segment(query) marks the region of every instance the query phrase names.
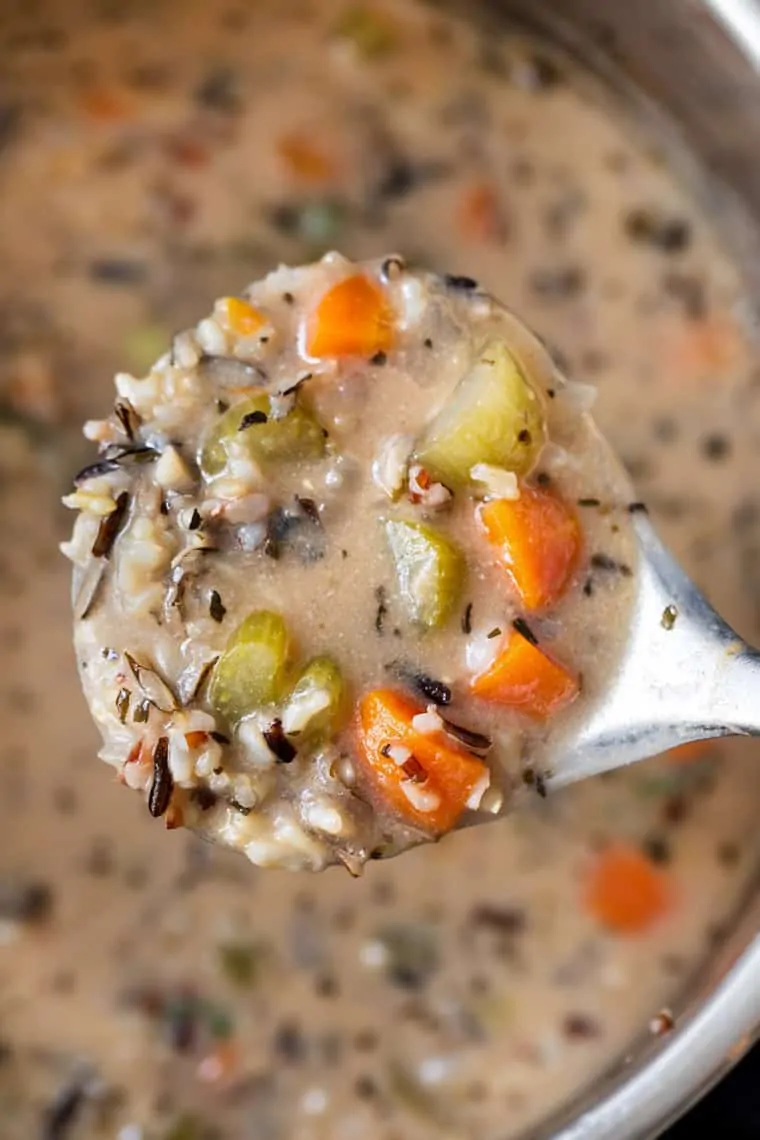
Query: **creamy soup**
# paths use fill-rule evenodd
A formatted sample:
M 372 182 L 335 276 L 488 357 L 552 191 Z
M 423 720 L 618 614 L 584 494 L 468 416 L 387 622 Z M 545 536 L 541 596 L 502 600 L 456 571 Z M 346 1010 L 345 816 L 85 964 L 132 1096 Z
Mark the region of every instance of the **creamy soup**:
M 179 330 L 194 325 L 214 298 L 237 293 L 281 261 L 298 266 L 338 247 L 354 261 L 400 250 L 437 272 L 472 276 L 542 333 L 570 376 L 599 386 L 595 415 L 632 472 L 639 497 L 688 569 L 742 634 L 757 638 L 760 525 L 755 371 L 740 277 L 708 219 L 672 178 L 663 153 L 619 119 L 589 81 L 535 42 L 476 30 L 436 9 L 409 4 L 282 3 L 275 5 L 102 3 L 15 5 L 4 20 L 0 235 L 3 573 L 0 638 L 4 648 L 0 887 L 0 1133 L 5 1140 L 309 1138 L 503 1137 L 535 1124 L 606 1070 L 677 996 L 739 906 L 755 865 L 758 801 L 754 748 L 722 746 L 661 759 L 544 799 L 506 818 L 367 867 L 357 880 L 338 867 L 317 876 L 258 869 L 180 829 L 169 831 L 95 759 L 100 744 L 80 692 L 71 640 L 69 568 L 55 546 L 70 539 L 71 517 L 58 503 L 77 468 L 93 460 L 80 423 L 110 413 L 116 370 L 143 377 Z M 600 506 L 576 504 L 583 526 L 595 527 Z M 607 590 L 607 570 L 590 568 L 590 591 Z
M 540 785 L 553 754 L 560 755 L 567 708 L 582 719 L 615 671 L 615 653 L 625 638 L 634 570 L 630 518 L 636 509 L 627 480 L 582 409 L 589 391 L 561 379 L 537 341 L 471 279 L 411 271 L 397 255 L 359 266 L 332 252 L 315 265 L 278 269 L 239 296 L 222 297 L 194 329 L 183 331 L 144 377 L 118 374 L 114 416 L 86 424 L 85 434 L 100 442 L 100 459 L 81 470 L 65 503 L 79 512 L 65 553 L 75 564 L 75 641 L 84 689 L 105 741 L 100 754 L 170 827 L 188 825 L 264 865 L 302 871 L 340 861 L 355 875 L 365 862 L 441 836 L 463 821 L 502 814 L 521 775 Z

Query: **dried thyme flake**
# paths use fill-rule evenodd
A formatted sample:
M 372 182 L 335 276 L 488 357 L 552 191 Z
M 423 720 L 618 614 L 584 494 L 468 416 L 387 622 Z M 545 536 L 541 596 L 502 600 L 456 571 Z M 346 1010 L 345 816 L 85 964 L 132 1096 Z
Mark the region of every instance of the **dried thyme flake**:
M 375 588 L 375 596 L 377 604 L 375 616 L 374 625 L 376 632 L 381 635 L 384 633 L 384 622 L 388 612 L 387 601 L 387 594 L 384 586 L 381 585 Z
M 216 589 L 211 591 L 209 602 L 209 613 L 212 620 L 218 623 L 222 622 L 226 614 L 227 610 L 223 603 L 220 594 Z
M 464 611 L 461 622 L 461 629 L 464 634 L 469 635 L 472 631 L 472 621 L 473 603 L 469 602 Z
M 462 275 L 444 274 L 444 281 L 447 287 L 457 290 L 470 291 L 474 290 L 478 288 L 478 282 L 474 279 L 470 277 Z
M 423 696 L 435 705 L 442 706 L 450 704 L 452 700 L 452 690 L 448 685 L 418 670 L 403 660 L 395 660 L 385 666 L 386 670 L 396 675 L 400 680 L 414 688 Z
M 671 631 L 674 627 L 678 617 L 678 610 L 675 604 L 670 603 L 663 611 L 661 621 L 662 627 L 667 631 Z
M 608 555 L 604 553 L 599 552 L 592 555 L 590 561 L 591 567 L 596 570 L 608 573 L 617 573 L 624 577 L 632 577 L 632 569 L 625 563 L 619 562 Z
M 268 416 L 263 410 L 253 410 L 243 416 L 238 427 L 238 432 L 241 432 L 255 425 L 262 425 L 268 423 Z

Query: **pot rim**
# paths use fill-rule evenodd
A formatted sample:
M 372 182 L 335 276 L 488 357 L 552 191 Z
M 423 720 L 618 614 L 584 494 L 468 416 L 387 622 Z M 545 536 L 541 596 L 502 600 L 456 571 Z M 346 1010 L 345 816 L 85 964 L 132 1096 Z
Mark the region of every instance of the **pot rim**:
M 598 1100 L 592 1091 L 574 1106 L 575 1118 L 569 1123 L 552 1125 L 540 1134 L 553 1140 L 644 1140 L 656 1136 L 713 1086 L 746 1052 L 760 1034 L 760 935 L 755 934 L 758 928 L 758 907 L 748 903 L 737 930 L 720 953 L 711 974 L 720 980 L 715 984 L 706 984 L 693 995 L 675 1031 L 636 1050 L 623 1063 L 633 1066 L 629 1076 L 623 1071 L 615 1088 Z M 745 59 L 760 74 L 760 3 L 756 0 L 700 0 L 704 8 Z

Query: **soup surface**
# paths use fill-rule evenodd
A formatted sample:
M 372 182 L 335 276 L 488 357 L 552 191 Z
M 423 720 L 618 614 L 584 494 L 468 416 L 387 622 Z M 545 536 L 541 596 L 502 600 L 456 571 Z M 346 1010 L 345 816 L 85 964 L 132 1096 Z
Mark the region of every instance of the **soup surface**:
M 316 877 L 257 870 L 180 830 L 169 833 L 94 760 L 98 742 L 81 697 L 70 642 L 69 569 L 54 544 L 69 537 L 70 517 L 57 505 L 72 472 L 91 458 L 78 433 L 83 419 L 109 411 L 116 368 L 142 375 L 179 329 L 281 260 L 297 265 L 337 246 L 356 259 L 400 249 L 440 272 L 472 275 L 546 336 L 569 373 L 600 388 L 595 414 L 621 454 L 666 538 L 718 607 L 748 637 L 758 636 L 757 566 L 760 555 L 757 389 L 739 276 L 708 221 L 670 176 L 657 150 L 637 139 L 584 79 L 533 42 L 474 29 L 436 9 L 405 4 L 281 3 L 274 7 L 196 3 L 101 3 L 16 5 L 3 25 L 0 266 L 3 408 L 0 491 L 4 539 L 0 634 L 4 652 L 0 817 L 0 1136 L 5 1140 L 273 1138 L 505 1137 L 537 1122 L 598 1075 L 667 1003 L 716 943 L 755 867 L 758 800 L 751 748 L 725 747 L 662 759 L 549 798 L 513 817 L 367 868 L 357 881 L 338 868 Z M 605 570 L 597 568 L 589 589 L 604 589 Z

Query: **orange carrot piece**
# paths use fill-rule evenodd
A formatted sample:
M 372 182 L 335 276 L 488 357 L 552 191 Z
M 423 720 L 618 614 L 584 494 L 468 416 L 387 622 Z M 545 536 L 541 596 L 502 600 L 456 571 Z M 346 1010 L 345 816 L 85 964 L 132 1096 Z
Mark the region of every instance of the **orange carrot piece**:
M 335 175 L 334 164 L 328 155 L 318 148 L 312 141 L 297 133 L 284 135 L 277 143 L 277 153 L 290 174 L 305 182 L 326 182 Z
M 725 374 L 743 366 L 748 358 L 748 347 L 746 339 L 736 319 L 728 313 L 718 312 L 708 314 L 696 320 L 683 320 L 672 326 L 668 325 L 664 333 L 664 346 L 663 357 L 668 376 L 683 385 L 720 383 Z
M 488 669 L 471 680 L 470 687 L 473 694 L 491 702 L 507 705 L 536 719 L 546 719 L 576 698 L 580 690 L 579 681 L 571 672 L 515 630 L 506 646 Z
M 699 759 L 707 753 L 715 745 L 715 741 L 711 740 L 701 740 L 699 741 L 689 742 L 669 750 L 664 755 L 665 759 L 674 765 L 689 764 Z
M 585 888 L 585 905 L 592 916 L 603 925 L 617 933 L 632 934 L 643 932 L 667 911 L 673 900 L 673 893 L 669 877 L 638 849 L 623 843 L 616 843 L 600 853 L 591 869 Z
M 236 334 L 243 337 L 253 335 L 267 323 L 267 319 L 261 312 L 248 302 L 240 298 L 234 297 L 226 297 L 217 302 L 220 315 L 223 321 L 230 330 Z
M 121 91 L 107 87 L 91 86 L 83 90 L 79 98 L 80 107 L 87 116 L 96 121 L 105 122 L 114 122 L 123 120 L 129 117 L 133 109 L 131 100 Z
M 425 709 L 395 690 L 383 689 L 368 692 L 360 702 L 358 720 L 359 758 L 365 778 L 381 804 L 391 808 L 406 822 L 432 835 L 440 835 L 450 830 L 466 808 L 469 797 L 489 773 L 486 765 L 442 732 L 424 733 L 415 730 L 411 720 Z M 387 753 L 389 746 L 405 748 L 412 754 L 403 766 Z M 411 786 L 430 802 L 430 810 L 424 810 L 410 799 L 405 790 Z
M 198 168 L 208 165 L 211 156 L 208 148 L 196 139 L 178 134 L 166 138 L 164 142 L 164 150 L 168 157 L 180 165 L 191 169 Z
M 554 492 L 522 483 L 520 487 L 520 498 L 516 500 L 492 500 L 478 509 L 479 518 L 489 540 L 497 548 L 502 563 L 527 610 L 536 611 L 555 604 L 566 589 L 580 559 L 582 544 L 581 528 L 575 511 Z
M 307 351 L 312 357 L 368 356 L 390 349 L 393 342 L 393 315 L 382 289 L 373 281 L 361 273 L 345 279 L 334 286 L 323 296 L 309 319 L 307 333 Z
M 456 217 L 459 230 L 466 239 L 480 242 L 499 241 L 504 239 L 506 235 L 505 219 L 494 186 L 488 182 L 477 182 L 468 188 L 461 197 L 458 207 Z

